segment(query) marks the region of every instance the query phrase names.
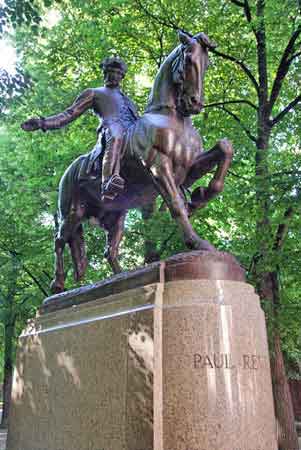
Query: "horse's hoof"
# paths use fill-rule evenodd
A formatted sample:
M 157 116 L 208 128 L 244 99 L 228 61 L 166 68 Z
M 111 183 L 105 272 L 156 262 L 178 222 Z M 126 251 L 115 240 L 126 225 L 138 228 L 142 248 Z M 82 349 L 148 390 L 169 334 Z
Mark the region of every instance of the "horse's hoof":
M 224 188 L 224 182 L 221 180 L 214 180 L 209 183 L 208 188 L 209 191 L 215 194 L 218 194 L 222 192 Z
M 119 265 L 115 265 L 114 268 L 112 268 L 114 275 L 118 274 L 122 272 L 121 266 L 118 264 Z
M 224 138 L 219 141 L 219 145 L 224 154 L 226 158 L 231 159 L 232 159 L 234 152 L 234 150 L 232 144 L 228 139 Z
M 53 280 L 50 285 L 50 289 L 52 294 L 58 294 L 64 291 L 64 285 L 62 285 L 56 282 L 56 280 Z
M 196 204 L 192 202 L 189 202 L 187 206 L 187 213 L 189 218 L 192 217 L 197 210 L 202 208 L 206 206 L 207 203 L 204 203 Z

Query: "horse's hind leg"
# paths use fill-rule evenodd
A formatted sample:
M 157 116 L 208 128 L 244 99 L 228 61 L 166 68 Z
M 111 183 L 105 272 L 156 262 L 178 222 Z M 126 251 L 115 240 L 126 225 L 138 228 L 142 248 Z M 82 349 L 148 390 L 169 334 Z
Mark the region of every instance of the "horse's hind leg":
M 104 226 L 107 232 L 107 238 L 106 247 L 104 255 L 107 259 L 114 273 L 121 273 L 121 268 L 118 261 L 118 252 L 120 243 L 123 236 L 124 226 L 124 222 L 126 214 L 124 210 L 123 212 L 113 213 L 109 215 L 106 219 Z
M 73 207 L 68 215 L 62 219 L 57 233 L 55 239 L 55 277 L 51 284 L 51 291 L 54 293 L 58 293 L 64 291 L 64 283 L 65 279 L 63 254 L 66 243 L 69 244 L 75 269 L 75 278 L 83 272 L 85 268 L 85 264 L 84 243 L 82 234 L 83 230 L 80 224 L 84 214 L 84 208 L 79 207 L 77 208 Z M 77 263 L 79 264 L 77 269 Z
M 158 169 L 158 186 L 161 194 L 168 206 L 172 216 L 180 226 L 183 232 L 185 244 L 191 249 L 197 249 L 202 250 L 213 251 L 216 249 L 209 242 L 200 238 L 195 232 L 190 224 L 183 196 L 180 194 L 175 182 L 172 171 L 171 163 L 170 159 L 162 155 L 161 156 L 161 161 L 160 166 Z
M 51 283 L 50 288 L 52 293 L 59 293 L 64 291 L 64 283 L 65 279 L 64 268 L 64 263 L 63 254 L 66 243 L 64 232 L 64 221 L 59 227 L 59 229 L 55 237 L 55 278 Z
M 70 238 L 68 242 L 70 249 L 73 263 L 74 267 L 74 279 L 77 283 L 84 275 L 88 264 L 88 262 L 86 254 L 84 237 L 82 224 L 80 224 Z
M 200 156 L 188 175 L 185 185 L 188 186 L 205 174 L 212 170 L 216 165 L 217 168 L 212 179 L 206 188 L 202 187 L 196 188 L 192 193 L 190 207 L 191 212 L 196 209 L 204 207 L 208 202 L 222 192 L 224 187 L 224 180 L 232 160 L 233 154 L 233 148 L 231 143 L 227 140 L 223 139 L 216 144 L 211 150 L 200 155 Z

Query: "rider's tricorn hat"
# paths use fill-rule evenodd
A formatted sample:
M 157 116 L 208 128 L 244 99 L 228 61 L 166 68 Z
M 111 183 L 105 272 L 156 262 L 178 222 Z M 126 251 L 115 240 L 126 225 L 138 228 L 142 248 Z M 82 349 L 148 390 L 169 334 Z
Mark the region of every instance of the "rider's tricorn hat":
M 127 71 L 127 66 L 123 60 L 121 58 L 117 57 L 106 57 L 100 64 L 100 68 L 105 72 L 107 71 L 109 67 L 112 67 L 120 69 L 123 73 L 124 76 Z

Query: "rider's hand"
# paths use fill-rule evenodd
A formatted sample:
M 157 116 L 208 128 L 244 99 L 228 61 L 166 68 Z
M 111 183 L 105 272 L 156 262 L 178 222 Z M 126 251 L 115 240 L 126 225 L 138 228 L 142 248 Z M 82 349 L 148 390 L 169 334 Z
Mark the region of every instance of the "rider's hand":
M 43 119 L 37 118 L 32 118 L 28 120 L 21 124 L 21 128 L 25 131 L 34 131 L 42 128 L 42 125 Z

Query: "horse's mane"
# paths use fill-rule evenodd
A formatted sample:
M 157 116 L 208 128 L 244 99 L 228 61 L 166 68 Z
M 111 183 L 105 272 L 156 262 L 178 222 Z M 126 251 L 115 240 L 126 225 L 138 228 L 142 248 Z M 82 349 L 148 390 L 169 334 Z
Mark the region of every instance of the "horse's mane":
M 173 82 L 179 85 L 179 88 L 183 83 L 184 63 L 184 47 L 185 46 L 181 45 L 176 48 L 177 51 L 172 62 L 171 66 L 172 72 Z
M 169 109 L 172 108 L 169 99 L 164 96 L 164 90 L 161 89 L 162 85 L 167 85 L 166 80 L 173 85 L 176 98 L 175 101 L 178 105 L 183 94 L 184 86 L 184 56 L 185 44 L 181 43 L 166 57 L 159 70 L 155 79 L 153 87 L 151 91 L 146 109 L 146 113 L 153 110 L 157 111 L 165 108 Z M 205 33 L 202 32 L 190 37 L 197 41 L 202 47 L 208 50 L 215 48 L 216 44 L 212 41 L 211 42 Z
M 149 97 L 147 107 L 146 106 L 146 112 L 152 104 L 154 97 L 154 93 L 156 84 L 162 77 L 165 72 L 168 66 L 171 70 L 172 81 L 176 86 L 177 92 L 181 92 L 184 80 L 183 78 L 184 66 L 184 48 L 183 44 L 180 44 L 168 55 L 160 67 L 155 79 L 155 81 Z M 167 105 L 161 104 L 162 108 Z

